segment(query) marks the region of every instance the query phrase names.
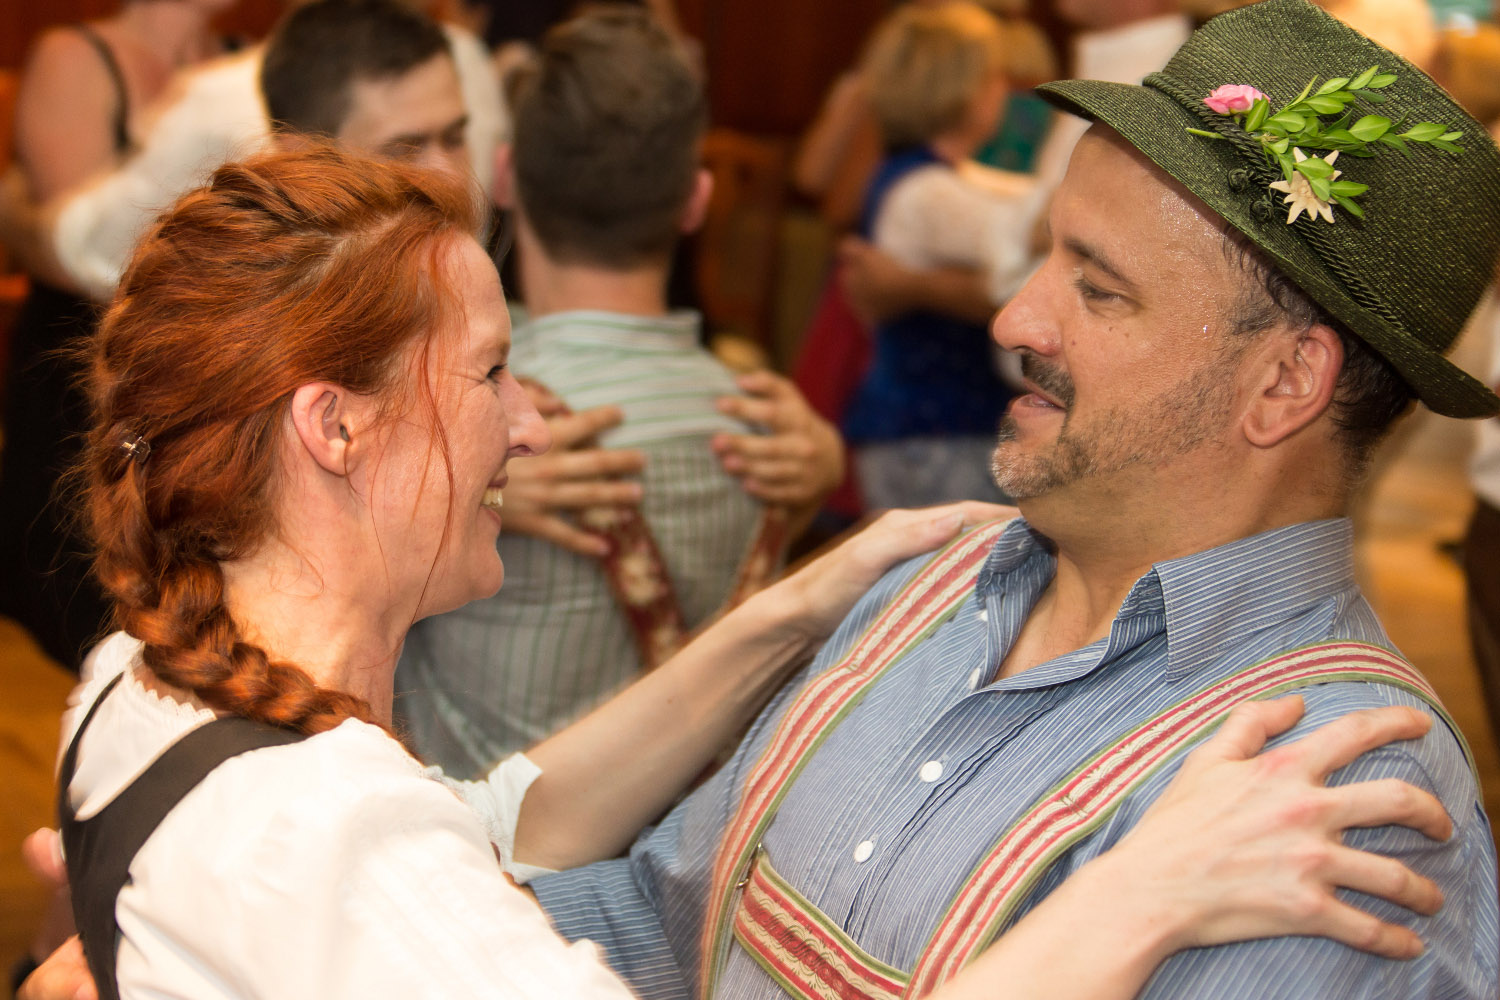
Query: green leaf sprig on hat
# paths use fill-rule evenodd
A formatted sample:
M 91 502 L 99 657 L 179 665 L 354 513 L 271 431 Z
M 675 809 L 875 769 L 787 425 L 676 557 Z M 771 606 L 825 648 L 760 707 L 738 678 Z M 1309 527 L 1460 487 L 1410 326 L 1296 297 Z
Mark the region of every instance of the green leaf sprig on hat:
M 1284 179 L 1270 184 L 1271 189 L 1285 195 L 1289 225 L 1302 211 L 1333 223 L 1332 204 L 1337 204 L 1361 219 L 1365 213 L 1354 199 L 1368 191 L 1368 185 L 1340 178 L 1342 172 L 1332 166 L 1341 153 L 1363 158 L 1375 157 L 1385 147 L 1410 156 L 1409 143 L 1431 146 L 1457 156 L 1464 149 L 1456 143 L 1464 134 L 1435 122 L 1420 122 L 1405 128 L 1405 121 L 1370 112 L 1356 119 L 1351 105 L 1358 99 L 1375 106 L 1385 103 L 1388 96 L 1379 92 L 1396 81 L 1396 74 L 1381 74 L 1375 65 L 1354 77 L 1333 77 L 1318 85 L 1315 76 L 1294 100 L 1273 114 L 1268 97 L 1247 85 L 1225 85 L 1204 99 L 1210 110 L 1237 118 L 1244 131 L 1256 139 L 1268 159 L 1278 163 Z M 1188 132 L 1211 139 L 1224 138 L 1216 133 L 1189 127 Z M 1326 157 L 1306 156 L 1307 149 L 1329 151 Z M 1325 124 L 1323 117 L 1337 115 L 1337 119 Z

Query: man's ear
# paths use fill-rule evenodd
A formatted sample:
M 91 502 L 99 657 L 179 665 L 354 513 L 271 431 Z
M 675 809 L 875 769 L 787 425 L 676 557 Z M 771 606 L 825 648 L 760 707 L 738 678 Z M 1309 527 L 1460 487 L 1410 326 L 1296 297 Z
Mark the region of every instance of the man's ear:
M 349 474 L 355 451 L 355 416 L 346 390 L 326 382 L 305 384 L 294 391 L 291 403 L 291 418 L 296 435 L 304 452 L 325 471 L 340 476 Z
M 1316 324 L 1300 334 L 1291 331 L 1269 335 L 1261 352 L 1260 374 L 1243 423 L 1247 439 L 1256 447 L 1272 447 L 1313 423 L 1328 410 L 1332 403 L 1344 360 L 1343 347 L 1339 335 L 1327 325 Z
M 492 188 L 490 193 L 491 199 L 496 207 L 507 210 L 515 208 L 515 191 L 514 162 L 511 143 L 499 143 L 495 149 Z
M 693 189 L 684 207 L 679 224 L 679 231 L 685 234 L 694 232 L 701 227 L 706 217 L 712 197 L 714 186 L 712 174 L 706 169 L 700 167 L 695 177 Z

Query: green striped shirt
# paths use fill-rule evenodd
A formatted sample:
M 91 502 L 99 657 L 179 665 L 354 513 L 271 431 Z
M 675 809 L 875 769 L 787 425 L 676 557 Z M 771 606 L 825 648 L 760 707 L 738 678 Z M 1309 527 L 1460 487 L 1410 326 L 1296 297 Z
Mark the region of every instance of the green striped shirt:
M 628 623 L 618 608 L 597 562 L 530 537 L 502 534 L 500 550 L 507 571 L 501 594 L 418 624 L 408 638 L 398 672 L 396 709 L 419 754 L 456 776 L 480 773 L 499 757 L 532 744 L 577 717 L 638 675 L 640 666 Z M 738 391 L 729 372 L 698 344 L 698 316 L 687 311 L 656 319 L 577 310 L 518 325 L 513 337 L 511 370 L 542 381 L 576 411 L 602 405 L 620 405 L 625 421 L 601 437 L 604 446 L 641 449 L 647 456 L 642 509 L 659 545 L 689 628 L 705 621 L 726 599 L 756 525 L 759 507 L 720 467 L 707 444 L 720 431 L 743 432 L 744 426 L 716 412 L 715 399 Z

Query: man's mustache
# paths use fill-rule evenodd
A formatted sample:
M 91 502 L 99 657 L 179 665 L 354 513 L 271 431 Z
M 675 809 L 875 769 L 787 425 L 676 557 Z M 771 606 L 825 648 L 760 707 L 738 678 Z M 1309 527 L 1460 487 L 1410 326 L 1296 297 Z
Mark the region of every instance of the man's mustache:
M 1021 349 L 1021 367 L 1024 378 L 1065 407 L 1071 407 L 1074 401 L 1075 389 L 1071 379 L 1062 368 L 1028 350 Z

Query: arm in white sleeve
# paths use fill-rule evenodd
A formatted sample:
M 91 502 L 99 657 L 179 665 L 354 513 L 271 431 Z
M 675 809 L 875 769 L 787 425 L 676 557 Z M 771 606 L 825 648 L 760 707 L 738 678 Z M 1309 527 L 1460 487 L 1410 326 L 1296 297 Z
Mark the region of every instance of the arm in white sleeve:
M 1031 233 L 1040 191 L 1031 177 L 966 163 L 956 169 L 938 165 L 914 171 L 892 187 L 880 212 L 874 232 L 876 246 L 912 269 L 967 268 L 982 274 L 994 304 L 1001 304 L 1015 293 L 1032 268 Z
M 269 139 L 269 126 L 257 83 L 262 50 L 257 47 L 189 71 L 175 84 L 146 129 L 137 152 L 116 169 L 63 196 L 56 203 L 52 242 L 56 259 L 75 285 L 100 301 L 110 298 L 138 240 L 154 218 L 184 193 L 206 182 L 214 168 L 262 149 Z
M 538 876 L 551 873 L 552 869 L 517 862 L 514 857 L 516 828 L 525 794 L 542 771 L 524 753 L 516 753 L 504 759 L 481 780 L 459 780 L 448 777 L 439 766 L 426 768 L 425 775 L 441 782 L 455 793 L 476 815 L 500 861 L 502 869 L 518 883 L 523 885 Z

